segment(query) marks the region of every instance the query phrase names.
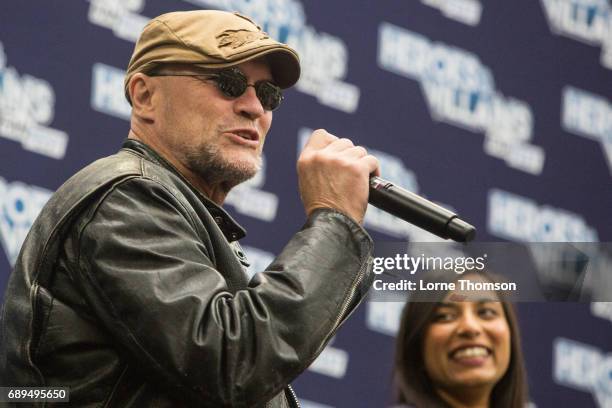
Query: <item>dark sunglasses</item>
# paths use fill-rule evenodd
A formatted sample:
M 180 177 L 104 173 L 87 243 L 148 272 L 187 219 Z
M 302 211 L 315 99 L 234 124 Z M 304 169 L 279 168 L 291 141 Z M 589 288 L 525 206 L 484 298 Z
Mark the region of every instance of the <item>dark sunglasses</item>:
M 212 80 L 220 91 L 226 96 L 232 98 L 240 97 L 247 89 L 250 86 L 254 87 L 257 97 L 265 110 L 272 111 L 278 108 L 283 98 L 282 89 L 270 81 L 266 80 L 257 81 L 255 84 L 249 84 L 245 75 L 238 68 L 230 68 L 212 73 L 206 73 L 198 74 L 153 72 L 148 74 L 150 76 L 189 76 L 204 80 Z

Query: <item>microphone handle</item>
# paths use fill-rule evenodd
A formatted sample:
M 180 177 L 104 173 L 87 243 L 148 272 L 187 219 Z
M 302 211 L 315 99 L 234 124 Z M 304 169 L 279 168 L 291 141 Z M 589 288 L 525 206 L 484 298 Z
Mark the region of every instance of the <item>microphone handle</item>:
M 462 220 L 454 213 L 436 204 L 379 177 L 374 176 L 370 178 L 369 203 L 380 209 L 436 235 L 444 239 L 452 239 L 459 242 L 468 242 L 475 238 L 476 228 Z

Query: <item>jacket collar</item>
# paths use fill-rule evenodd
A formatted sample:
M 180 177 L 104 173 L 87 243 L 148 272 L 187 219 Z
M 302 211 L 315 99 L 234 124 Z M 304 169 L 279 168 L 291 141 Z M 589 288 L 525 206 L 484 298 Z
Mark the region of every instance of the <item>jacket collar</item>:
M 177 176 L 188 185 L 193 192 L 197 195 L 206 207 L 221 230 L 229 242 L 235 241 L 241 239 L 246 236 L 246 232 L 225 210 L 209 199 L 198 190 L 171 164 L 150 147 L 142 142 L 128 138 L 122 143 L 122 148 L 136 153 L 144 158 L 165 168 Z

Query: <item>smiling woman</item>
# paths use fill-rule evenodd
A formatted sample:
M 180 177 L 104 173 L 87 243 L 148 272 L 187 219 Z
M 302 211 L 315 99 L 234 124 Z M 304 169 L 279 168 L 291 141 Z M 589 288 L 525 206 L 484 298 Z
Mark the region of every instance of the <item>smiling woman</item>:
M 441 291 L 436 292 L 437 302 L 432 302 L 431 291 L 422 300 L 417 291 L 404 310 L 397 339 L 395 367 L 395 377 L 399 402 L 410 407 L 424 408 L 439 407 L 463 408 L 484 407 L 522 408 L 525 404 L 527 392 L 526 377 L 516 316 L 512 304 L 504 300 L 503 293 L 494 291 L 480 292 L 476 295 L 459 290 Z M 450 283 L 459 279 L 461 275 L 431 272 L 426 280 L 430 282 Z M 485 273 L 471 273 L 471 280 L 486 283 L 496 282 L 494 278 Z

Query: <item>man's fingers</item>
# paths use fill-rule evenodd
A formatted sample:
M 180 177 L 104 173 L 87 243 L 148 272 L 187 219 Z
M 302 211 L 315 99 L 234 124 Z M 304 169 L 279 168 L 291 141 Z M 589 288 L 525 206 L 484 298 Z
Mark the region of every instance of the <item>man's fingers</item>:
M 354 147 L 354 145 L 352 141 L 346 138 L 339 138 L 331 143 L 325 147 L 325 151 L 333 153 L 339 152 L 343 152 L 348 149 L 350 149 Z
M 363 146 L 356 146 L 348 139 L 336 137 L 323 130 L 317 130 L 311 135 L 298 160 L 297 167 L 300 185 L 300 192 L 306 213 L 311 214 L 314 209 L 323 207 L 332 208 L 343 213 L 361 223 L 367 208 L 368 190 L 368 180 L 371 175 L 380 175 L 379 162 L 375 157 L 369 154 Z
M 375 176 L 380 176 L 380 165 L 378 160 L 375 156 L 371 155 L 366 155 L 360 159 L 367 167 L 369 171 L 369 174 Z
M 304 150 L 318 150 L 324 148 L 338 139 L 339 138 L 329 133 L 323 129 L 318 129 L 313 132 L 304 147 Z
M 367 151 L 364 147 L 360 146 L 353 146 L 342 151 L 342 155 L 346 156 L 345 157 L 355 158 L 359 159 L 369 154 Z
M 373 175 L 380 176 L 380 165 L 378 159 L 374 156 L 369 154 L 367 150 L 361 146 L 355 146 L 342 151 L 341 154 L 342 156 L 350 159 L 358 159 L 362 163 L 364 163 L 368 171 L 368 174 Z
M 355 146 L 351 140 L 346 138 L 339 138 L 321 129 L 313 132 L 313 133 L 304 148 L 305 151 L 307 148 L 314 150 L 322 150 L 328 153 L 334 153 L 346 158 L 363 160 L 368 170 L 369 174 L 380 176 L 379 161 L 375 156 L 368 154 L 368 150 L 361 146 Z

